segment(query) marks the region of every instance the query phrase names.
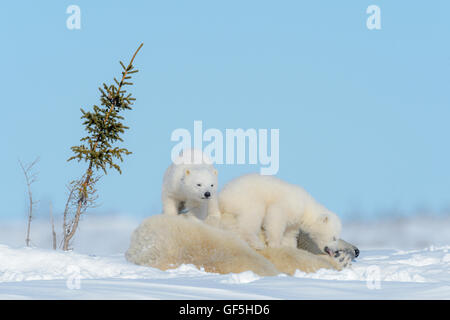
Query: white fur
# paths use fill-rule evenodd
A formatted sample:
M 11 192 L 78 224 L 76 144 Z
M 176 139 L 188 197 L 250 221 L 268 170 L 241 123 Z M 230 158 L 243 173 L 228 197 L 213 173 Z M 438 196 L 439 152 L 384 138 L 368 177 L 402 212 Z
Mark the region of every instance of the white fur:
M 317 202 L 301 187 L 287 183 L 275 177 L 256 174 L 248 174 L 240 177 L 230 182 L 224 187 L 219 196 L 219 208 L 222 213 L 234 215 L 239 235 L 257 250 L 266 247 L 258 235 L 263 227 L 268 247 L 276 248 L 282 246 L 297 247 L 297 237 L 299 228 L 307 233 L 322 251 L 327 247 L 332 250 L 336 250 L 341 230 L 341 223 L 337 215 L 333 213 Z
M 176 216 L 156 215 L 145 219 L 138 228 L 132 234 L 130 246 L 125 255 L 127 260 L 136 264 L 153 267 L 163 270 L 177 267 L 183 264 L 192 264 L 208 272 L 223 273 L 237 273 L 251 270 L 260 275 L 275 275 L 279 272 L 272 263 L 254 251 L 243 241 L 233 234 L 208 225 L 192 217 L 181 215 Z
M 164 175 L 162 189 L 162 195 L 163 213 L 169 215 L 177 215 L 183 209 L 200 219 L 205 219 L 209 216 L 219 218 L 220 214 L 218 207 L 217 192 L 217 186 L 218 182 L 217 175 L 217 171 L 209 160 L 205 157 L 201 151 L 189 150 L 180 154 L 167 169 Z M 205 195 L 209 191 L 210 197 L 206 199 Z
M 231 273 L 238 273 L 249 270 L 263 276 L 274 275 L 281 273 L 286 273 L 293 275 L 297 269 L 306 272 L 314 272 L 322 268 L 341 270 L 349 263 L 343 262 L 326 255 L 317 255 L 304 250 L 289 247 L 271 248 L 265 248 L 259 251 L 254 250 L 232 232 L 215 227 L 188 216 L 180 215 L 176 216 L 160 215 L 154 215 L 144 220 L 131 236 L 131 243 L 125 255 L 127 260 L 135 264 L 158 268 L 164 270 L 175 268 L 183 264 L 192 264 L 207 271 L 224 274 Z M 234 218 L 228 217 L 223 223 L 231 222 Z

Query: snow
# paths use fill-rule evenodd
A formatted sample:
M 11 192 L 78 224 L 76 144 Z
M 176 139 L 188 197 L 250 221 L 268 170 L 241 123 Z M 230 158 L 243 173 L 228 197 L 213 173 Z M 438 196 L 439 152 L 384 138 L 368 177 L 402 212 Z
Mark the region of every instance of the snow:
M 231 274 L 229 279 L 222 280 L 221 282 L 224 283 L 238 284 L 241 283 L 249 283 L 257 280 L 261 278 L 260 277 L 252 272 L 251 271 L 248 271 L 237 274 Z
M 82 227 L 73 252 L 54 251 L 50 249 L 49 225 L 35 221 L 32 237 L 35 248 L 23 247 L 22 225 L 3 224 L 0 228 L 0 299 L 450 299 L 450 242 L 448 238 L 448 219 L 438 220 L 411 219 L 397 228 L 399 221 L 352 224 L 346 230 L 345 239 L 357 244 L 361 250 L 361 255 L 350 268 L 340 271 L 322 269 L 315 273 L 305 273 L 297 270 L 294 276 L 280 275 L 272 277 L 261 277 L 250 271 L 225 275 L 208 273 L 191 265 L 183 265 L 175 269 L 164 271 L 153 268 L 139 266 L 126 262 L 123 252 L 127 249 L 130 233 L 140 222 L 122 218 L 116 221 L 97 217 Z M 378 232 L 384 236 L 383 240 L 370 241 L 377 231 L 368 227 L 378 226 Z
M 431 246 L 450 245 L 450 215 L 444 215 L 429 216 L 425 215 L 419 215 L 411 217 L 394 217 L 375 220 L 351 221 L 347 221 L 343 223 L 343 227 L 342 238 L 364 248 L 385 248 L 408 249 L 419 249 Z

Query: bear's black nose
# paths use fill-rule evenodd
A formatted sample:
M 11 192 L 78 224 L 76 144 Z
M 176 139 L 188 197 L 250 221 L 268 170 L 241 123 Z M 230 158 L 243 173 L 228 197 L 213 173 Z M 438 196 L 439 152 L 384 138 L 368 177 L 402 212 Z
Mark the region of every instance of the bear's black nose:
M 205 192 L 204 196 L 206 197 L 204 198 L 209 198 L 211 196 L 210 192 Z
M 356 248 L 354 249 L 355 253 L 355 258 L 359 256 L 360 252 L 358 248 Z

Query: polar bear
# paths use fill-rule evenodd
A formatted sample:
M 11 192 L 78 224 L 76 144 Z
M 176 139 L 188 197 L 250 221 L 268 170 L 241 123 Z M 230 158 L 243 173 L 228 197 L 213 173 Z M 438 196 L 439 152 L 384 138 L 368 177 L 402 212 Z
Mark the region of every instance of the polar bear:
M 251 270 L 260 275 L 275 275 L 279 273 L 273 264 L 250 248 L 247 244 L 232 233 L 210 226 L 192 216 L 184 215 L 171 216 L 165 215 L 154 215 L 144 220 L 132 234 L 130 246 L 125 255 L 127 260 L 136 264 L 153 267 L 163 270 L 175 268 L 183 264 L 192 264 L 209 272 L 226 274 L 231 272 L 236 273 Z
M 191 215 L 193 215 L 202 220 L 204 220 L 209 217 L 220 219 L 217 196 L 218 174 L 211 161 L 201 151 L 193 149 L 182 151 L 179 156 L 175 158 L 173 162 L 167 169 L 164 175 L 162 189 L 162 195 L 163 213 L 169 215 L 176 215 L 187 211 Z
M 206 223 L 194 217 L 183 215 L 172 216 L 160 214 L 152 216 L 144 220 L 132 234 L 129 248 L 125 255 L 126 259 L 133 263 L 165 270 L 178 267 L 182 264 L 192 264 L 209 272 L 224 274 L 233 273 L 238 273 L 249 270 L 261 276 L 271 276 L 283 273 L 293 275 L 297 269 L 306 272 L 314 272 L 322 268 L 340 270 L 349 265 L 351 261 L 351 255 L 342 255 L 338 257 L 331 257 L 325 254 L 314 254 L 305 250 L 290 247 L 270 248 L 255 251 L 234 233 Z
M 311 238 L 310 235 L 300 230 L 297 236 L 297 248 L 305 250 L 314 254 L 323 254 L 323 252 Z M 342 239 L 339 239 L 337 245 L 337 251 L 335 251 L 335 256 L 339 257 L 341 254 L 350 256 L 351 260 L 353 260 L 359 256 L 360 252 L 359 248 L 352 244 Z
M 237 229 L 241 236 L 255 249 L 263 249 L 265 245 L 259 236 L 261 228 L 263 230 L 268 247 L 275 248 L 282 246 L 297 247 L 297 237 L 300 229 L 308 234 L 321 251 L 332 256 L 337 252 L 341 229 L 341 223 L 338 216 L 316 201 L 303 188 L 283 181 L 273 176 L 265 176 L 257 174 L 249 174 L 236 178 L 225 185 L 219 196 L 219 210 L 224 214 L 232 214 L 236 221 Z
M 287 248 L 294 248 L 302 250 L 317 256 L 323 255 L 324 251 L 319 249 L 318 245 L 309 234 L 300 229 L 296 231 L 292 231 L 295 238 L 295 243 L 288 243 L 284 246 L 279 248 L 274 248 L 280 250 L 270 250 L 267 244 L 264 227 L 259 230 L 258 238 L 264 245 L 264 249 L 260 252 L 261 254 L 269 252 L 279 255 L 279 252 L 285 252 L 291 250 Z M 351 264 L 351 261 L 358 257 L 360 252 L 358 248 L 342 239 L 338 239 L 336 249 L 332 252 L 330 251 L 326 253 L 338 264 L 333 268 L 339 270 Z M 230 213 L 222 212 L 219 225 L 214 225 L 233 233 L 239 237 L 243 237 L 240 233 L 239 226 L 235 215 Z M 206 221 L 206 223 L 211 224 L 210 222 Z M 310 258 L 314 261 L 316 259 Z

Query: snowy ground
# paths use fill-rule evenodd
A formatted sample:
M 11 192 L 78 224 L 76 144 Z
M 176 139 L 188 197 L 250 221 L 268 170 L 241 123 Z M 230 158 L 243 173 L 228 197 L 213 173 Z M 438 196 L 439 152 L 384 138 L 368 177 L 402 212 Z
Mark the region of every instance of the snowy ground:
M 35 222 L 33 239 L 35 248 L 23 248 L 23 227 L 20 223 L 0 225 L 0 299 L 450 299 L 450 218 L 433 219 L 421 217 L 413 219 L 344 224 L 344 238 L 358 245 L 362 254 L 350 268 L 343 271 L 322 270 L 313 274 L 306 274 L 298 271 L 294 276 L 259 277 L 251 272 L 223 275 L 207 273 L 189 265 L 165 272 L 151 268 L 136 266 L 125 261 L 123 254 L 128 245 L 129 235 L 139 222 L 122 218 L 113 219 L 97 218 L 84 222 L 75 246 L 76 251 L 68 253 L 50 250 L 49 226 L 44 222 Z

